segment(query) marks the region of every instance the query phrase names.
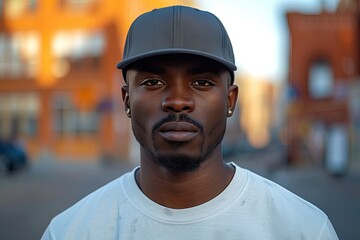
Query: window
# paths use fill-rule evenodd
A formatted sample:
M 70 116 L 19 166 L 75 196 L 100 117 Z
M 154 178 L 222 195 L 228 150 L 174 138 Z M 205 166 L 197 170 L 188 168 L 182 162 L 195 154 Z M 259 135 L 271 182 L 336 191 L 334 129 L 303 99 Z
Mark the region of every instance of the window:
M 315 61 L 311 66 L 309 70 L 309 80 L 308 84 L 309 92 L 309 96 L 314 99 L 323 99 L 331 97 L 333 93 L 334 87 L 334 80 L 332 70 L 328 62 L 324 61 Z
M 90 9 L 96 4 L 97 0 L 59 0 L 60 2 L 61 7 L 64 8 L 72 10 L 83 10 Z
M 0 96 L 0 138 L 8 138 L 11 136 L 16 135 L 35 136 L 38 132 L 38 121 L 39 111 L 40 105 L 38 95 L 34 93 L 12 93 L 6 94 L 2 93 Z
M 29 12 L 32 12 L 36 10 L 37 6 L 37 0 L 4 0 L 4 8 L 5 16 L 9 18 L 15 18 L 25 14 Z M 1 5 L 1 1 L 0 3 Z
M 11 35 L 4 34 L 0 34 L 0 79 L 10 79 L 31 78 L 35 78 L 39 64 L 40 42 L 39 35 L 33 32 L 23 32 L 21 33 L 15 33 Z
M 75 31 L 61 31 L 56 33 L 52 45 L 52 50 L 56 60 L 55 59 L 54 75 L 59 78 L 64 77 L 68 74 L 73 70 L 79 70 L 91 68 L 91 69 L 95 69 L 99 67 L 99 60 L 103 53 L 105 42 L 104 35 L 102 31 L 98 31 L 88 32 L 81 30 Z
M 98 121 L 99 119 L 98 112 L 89 110 L 86 111 L 77 109 L 70 94 L 65 92 L 63 93 L 59 93 L 55 96 L 53 104 L 54 116 L 54 125 L 56 133 L 64 134 L 68 134 L 89 133 L 98 131 L 99 126 Z

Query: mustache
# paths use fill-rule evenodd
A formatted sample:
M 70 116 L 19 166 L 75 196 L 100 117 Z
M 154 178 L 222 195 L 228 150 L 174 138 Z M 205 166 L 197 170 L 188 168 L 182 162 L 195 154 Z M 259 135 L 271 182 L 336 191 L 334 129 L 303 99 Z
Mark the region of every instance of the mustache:
M 197 121 L 189 117 L 187 114 L 183 113 L 179 114 L 171 113 L 169 115 L 156 123 L 155 124 L 153 127 L 152 132 L 154 132 L 164 124 L 168 122 L 186 122 L 190 123 L 194 125 L 199 129 L 202 134 L 203 130 L 203 125 Z

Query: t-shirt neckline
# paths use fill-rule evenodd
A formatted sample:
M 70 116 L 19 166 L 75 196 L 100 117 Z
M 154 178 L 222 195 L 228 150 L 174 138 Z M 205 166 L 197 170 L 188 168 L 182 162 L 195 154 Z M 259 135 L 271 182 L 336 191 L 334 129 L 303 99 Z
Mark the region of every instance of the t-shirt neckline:
M 138 186 L 135 179 L 135 172 L 140 168 L 138 167 L 128 174 L 124 176 L 124 188 L 128 199 L 134 207 L 142 213 L 158 221 L 175 224 L 186 224 L 201 221 L 218 214 L 230 207 L 241 194 L 248 178 L 247 171 L 246 171 L 235 164 L 231 162 L 230 165 L 234 166 L 235 172 L 233 178 L 229 184 L 219 195 L 207 202 L 197 206 L 183 209 L 176 209 L 168 208 L 157 203 L 148 198 L 141 190 Z

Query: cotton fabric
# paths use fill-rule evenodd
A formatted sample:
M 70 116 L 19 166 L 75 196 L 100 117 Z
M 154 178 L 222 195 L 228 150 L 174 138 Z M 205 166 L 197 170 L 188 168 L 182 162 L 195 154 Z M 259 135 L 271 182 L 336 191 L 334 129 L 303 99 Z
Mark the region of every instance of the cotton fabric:
M 106 185 L 86 197 L 67 210 L 55 217 L 51 222 L 43 235 L 41 240 L 56 239 L 132 239 L 137 240 L 152 239 L 163 240 L 161 239 L 184 240 L 198 239 L 217 240 L 221 239 L 270 240 L 292 239 L 325 240 L 338 239 L 334 229 L 327 216 L 316 207 L 275 183 L 258 175 L 231 163 L 236 170 L 233 179 L 224 191 L 213 199 L 201 205 L 185 209 L 172 209 L 159 205 L 148 198 L 142 193 L 135 180 L 135 172 L 137 168 Z

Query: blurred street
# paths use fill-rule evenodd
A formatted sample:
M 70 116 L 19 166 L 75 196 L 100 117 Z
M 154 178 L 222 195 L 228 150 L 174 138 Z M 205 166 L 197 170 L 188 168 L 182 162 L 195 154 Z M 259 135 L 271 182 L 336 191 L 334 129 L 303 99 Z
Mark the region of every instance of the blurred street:
M 96 189 L 121 175 L 124 172 L 133 168 L 126 164 L 102 165 L 98 163 L 62 163 L 49 160 L 36 162 L 26 170 L 16 173 L 13 175 L 0 177 L 0 239 L 9 240 L 31 240 L 39 239 L 52 218 L 59 213 L 72 205 L 77 201 Z
M 36 162 L 27 169 L 10 176 L 1 176 L 0 181 L 0 239 L 12 240 L 19 239 L 39 239 L 52 217 L 54 216 L 94 190 L 132 168 L 130 164 L 120 163 L 105 165 L 97 163 L 62 163 L 48 160 Z M 360 240 L 360 171 L 350 170 L 348 175 L 342 178 L 336 178 L 329 175 L 320 167 L 312 167 L 306 166 L 299 168 L 287 168 L 270 164 L 269 158 L 260 158 L 254 155 L 253 161 L 248 158 L 231 157 L 226 161 L 232 161 L 261 175 L 270 178 L 314 204 L 328 214 L 340 238 L 346 240 Z

